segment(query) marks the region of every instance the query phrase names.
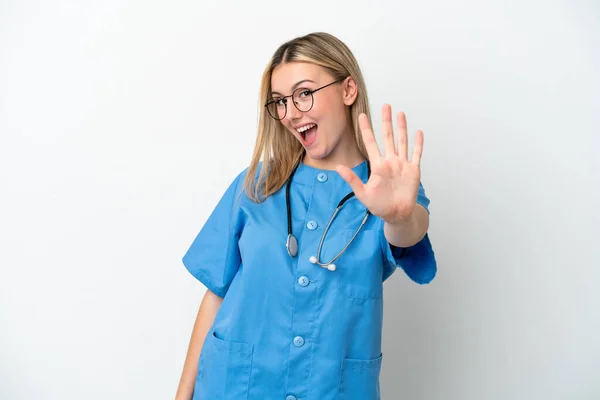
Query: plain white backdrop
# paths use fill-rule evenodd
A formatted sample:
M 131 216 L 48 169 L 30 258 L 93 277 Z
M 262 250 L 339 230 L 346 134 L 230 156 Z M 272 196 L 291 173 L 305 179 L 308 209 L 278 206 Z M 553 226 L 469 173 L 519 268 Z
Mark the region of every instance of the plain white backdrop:
M 381 378 L 384 400 L 590 400 L 600 398 L 600 171 L 600 4 L 596 1 L 432 1 L 260 2 L 87 0 L 46 2 L 3 0 L 0 7 L 0 400 L 167 399 L 174 397 L 194 319 L 205 288 L 186 271 L 180 259 L 233 177 L 249 164 L 256 134 L 260 76 L 270 56 L 283 41 L 314 31 L 328 31 L 345 41 L 358 58 L 366 79 L 378 138 L 381 106 L 386 102 L 407 114 L 411 143 L 417 128 L 426 133 L 421 177 L 431 202 L 431 235 L 438 261 L 438 277 L 428 286 L 418 286 L 398 270 L 385 284 L 384 360 Z

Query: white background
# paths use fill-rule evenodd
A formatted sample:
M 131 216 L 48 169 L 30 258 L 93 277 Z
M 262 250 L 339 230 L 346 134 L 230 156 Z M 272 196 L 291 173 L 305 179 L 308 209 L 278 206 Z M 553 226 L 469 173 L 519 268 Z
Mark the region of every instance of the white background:
M 378 136 L 381 105 L 387 103 L 407 114 L 411 139 L 417 129 L 424 129 L 423 183 L 431 200 L 431 235 L 440 268 L 437 278 L 427 287 L 411 283 L 401 270 L 385 282 L 384 362 L 381 376 L 383 399 L 438 400 L 588 400 L 600 398 L 600 163 L 597 156 L 600 149 L 600 4 L 596 1 L 377 1 L 315 2 L 117 1 L 4 1 L 0 1 L 0 399 L 173 399 L 194 319 L 205 288 L 186 271 L 180 260 L 232 178 L 249 164 L 256 133 L 260 76 L 270 56 L 281 42 L 312 31 L 330 31 L 348 44 L 360 61 L 367 83 Z

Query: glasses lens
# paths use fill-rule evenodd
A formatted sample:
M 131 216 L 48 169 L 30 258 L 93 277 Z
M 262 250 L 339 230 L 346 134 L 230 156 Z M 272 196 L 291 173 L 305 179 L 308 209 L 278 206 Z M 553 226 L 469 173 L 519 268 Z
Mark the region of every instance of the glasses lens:
M 312 108 L 313 104 L 313 99 L 312 92 L 308 89 L 300 88 L 293 92 L 293 100 L 295 105 L 299 111 L 306 112 Z
M 286 113 L 286 105 L 284 104 L 284 100 L 279 100 L 275 99 L 274 101 L 268 102 L 270 103 L 266 106 L 268 111 L 272 118 L 277 119 L 275 120 L 280 120 L 284 118 Z

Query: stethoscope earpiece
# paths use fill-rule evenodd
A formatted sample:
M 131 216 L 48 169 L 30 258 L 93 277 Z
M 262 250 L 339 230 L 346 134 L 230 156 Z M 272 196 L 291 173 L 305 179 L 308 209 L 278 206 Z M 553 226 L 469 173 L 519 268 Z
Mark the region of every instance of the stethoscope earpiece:
M 336 266 L 335 264 L 331 263 L 323 264 L 319 262 L 316 256 L 311 256 L 309 259 L 310 262 L 314 264 L 317 264 L 324 268 L 326 268 L 331 271 L 335 271 L 337 267 Z

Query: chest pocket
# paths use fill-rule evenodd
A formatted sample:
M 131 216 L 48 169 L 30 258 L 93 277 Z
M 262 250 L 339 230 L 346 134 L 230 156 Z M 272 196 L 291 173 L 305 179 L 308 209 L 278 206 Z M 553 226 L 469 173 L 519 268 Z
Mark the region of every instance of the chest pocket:
M 342 255 L 335 263 L 337 267 L 335 273 L 337 277 L 337 288 L 344 295 L 350 298 L 357 299 L 378 299 L 382 297 L 383 287 L 382 281 L 383 271 L 383 259 L 380 238 L 381 232 L 376 229 L 364 229 L 363 227 L 354 240 Z M 340 234 L 337 242 L 340 249 L 347 244 L 355 233 L 355 229 L 344 229 Z

